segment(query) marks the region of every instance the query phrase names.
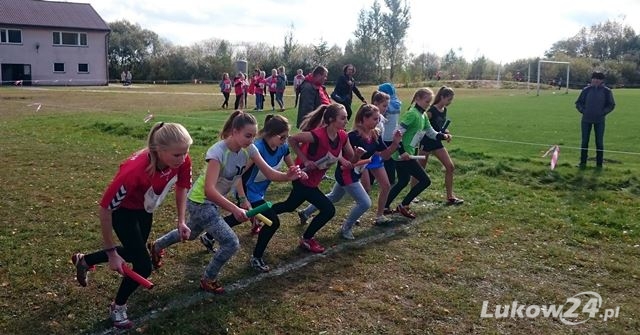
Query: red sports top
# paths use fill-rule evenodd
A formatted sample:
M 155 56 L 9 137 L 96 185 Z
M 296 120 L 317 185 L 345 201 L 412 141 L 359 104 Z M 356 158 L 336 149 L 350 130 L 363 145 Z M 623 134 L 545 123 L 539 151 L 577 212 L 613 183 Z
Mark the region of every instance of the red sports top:
M 317 187 L 320 183 L 328 168 L 335 164 L 342 153 L 342 149 L 346 143 L 348 138 L 347 133 L 343 130 L 338 130 L 336 140 L 332 143 L 329 138 L 326 127 L 319 127 L 310 131 L 315 141 L 314 143 L 305 143 L 301 146 L 301 150 L 309 160 L 316 162 L 318 169 L 307 171 L 308 179 L 299 181 L 304 185 L 308 187 Z M 295 163 L 304 169 L 303 161 L 297 156 Z
M 121 207 L 129 209 L 144 209 L 151 214 L 161 203 L 174 184 L 180 187 L 188 189 L 191 187 L 191 161 L 189 155 L 186 156 L 184 163 L 177 168 L 167 168 L 161 171 L 156 171 L 151 177 L 145 170 L 149 163 L 148 148 L 135 153 L 128 159 L 121 164 L 118 172 L 104 193 L 101 201 L 100 206 L 107 209 L 115 210 Z

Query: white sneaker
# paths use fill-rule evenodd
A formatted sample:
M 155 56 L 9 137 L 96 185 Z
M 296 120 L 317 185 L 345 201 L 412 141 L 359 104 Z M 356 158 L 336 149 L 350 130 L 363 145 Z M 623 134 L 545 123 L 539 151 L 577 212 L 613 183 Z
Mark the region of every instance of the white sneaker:
M 355 238 L 352 232 L 352 229 L 346 229 L 344 225 L 341 228 L 341 235 L 344 239 L 351 240 L 355 240 Z
M 112 321 L 114 327 L 121 329 L 127 329 L 132 328 L 133 322 L 128 319 L 127 314 L 127 305 L 116 305 L 115 302 L 112 302 L 109 307 L 110 317 Z

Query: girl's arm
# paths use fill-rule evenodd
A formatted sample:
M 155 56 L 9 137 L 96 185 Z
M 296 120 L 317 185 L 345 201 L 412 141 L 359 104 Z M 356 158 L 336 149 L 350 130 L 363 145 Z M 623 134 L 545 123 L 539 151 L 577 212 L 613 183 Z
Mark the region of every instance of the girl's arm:
M 399 130 L 395 130 L 393 139 L 391 145 L 386 148 L 385 150 L 381 151 L 380 150 L 380 155 L 383 159 L 384 160 L 388 160 L 395 151 L 397 150 L 402 139 L 402 134 Z
M 190 229 L 186 224 L 186 202 L 188 190 L 187 188 L 176 186 L 175 190 L 176 194 L 175 196 L 176 200 L 176 206 L 178 217 L 177 228 L 180 235 L 182 242 L 188 239 L 190 235 Z
M 284 157 L 284 161 L 287 166 L 289 168 L 295 165 L 295 163 L 293 159 L 290 154 Z
M 256 154 L 256 157 L 252 158 L 255 164 L 260 170 L 269 180 L 276 181 L 289 181 L 301 178 L 307 175 L 301 172 L 299 168 L 295 166 L 289 168 L 288 172 L 284 173 L 274 169 L 266 163 L 262 157 L 258 154 Z
M 243 182 L 242 178 L 238 178 L 236 185 L 236 190 L 239 201 L 241 208 L 242 208 L 247 210 L 251 208 L 251 205 L 248 199 L 247 199 L 245 190 L 243 186 Z M 248 171 L 248 169 L 245 170 Z
M 313 164 L 306 156 L 301 150 L 300 143 L 314 143 L 315 140 L 311 132 L 305 131 L 296 134 L 289 137 L 288 140 L 289 147 L 303 163 L 306 167 L 310 165 L 309 163 Z
M 352 146 L 351 146 L 349 138 L 347 138 L 347 140 L 345 144 L 342 149 L 342 156 L 350 162 L 357 162 L 357 161 L 364 152 L 364 149 L 360 147 L 357 148 L 357 155 L 354 151 Z
M 220 168 L 220 162 L 211 158 L 207 164 L 207 168 L 205 176 L 205 194 L 207 199 L 213 202 L 220 207 L 232 213 L 236 219 L 240 222 L 246 221 L 247 219 L 245 211 L 237 206 L 220 193 L 216 188 L 216 184 L 219 176 Z
M 117 252 L 115 248 L 116 245 L 113 238 L 112 215 L 112 210 L 100 206 L 99 211 L 99 215 L 101 226 L 101 231 L 103 239 L 103 245 L 108 256 L 109 268 L 114 271 L 121 272 L 121 268 L 124 260 Z

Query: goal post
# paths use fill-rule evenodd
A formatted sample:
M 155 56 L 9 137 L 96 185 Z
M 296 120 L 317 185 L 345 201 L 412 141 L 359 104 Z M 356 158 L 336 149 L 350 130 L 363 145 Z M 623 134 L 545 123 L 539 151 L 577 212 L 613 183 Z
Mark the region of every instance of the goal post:
M 566 70 L 565 91 L 568 95 L 569 86 L 570 70 L 570 63 L 568 62 L 557 61 L 543 60 L 539 60 L 538 62 L 537 79 L 537 96 L 539 96 L 540 88 L 541 66 L 542 63 L 562 64 L 566 64 L 567 66 Z

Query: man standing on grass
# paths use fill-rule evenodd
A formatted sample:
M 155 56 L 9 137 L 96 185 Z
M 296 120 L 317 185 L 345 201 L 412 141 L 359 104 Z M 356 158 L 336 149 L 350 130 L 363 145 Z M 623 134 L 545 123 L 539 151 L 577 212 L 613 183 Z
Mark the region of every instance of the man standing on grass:
M 331 101 L 324 85 L 327 79 L 328 71 L 324 66 L 317 66 L 312 73 L 306 76 L 300 87 L 300 97 L 298 109 L 297 121 L 296 125 L 299 130 L 300 126 L 305 116 L 316 109 L 321 105 L 329 105 Z
M 582 138 L 581 143 L 581 151 L 580 162 L 578 166 L 581 169 L 585 169 L 588 155 L 588 147 L 590 138 L 591 128 L 593 127 L 595 135 L 596 151 L 596 168 L 601 169 L 603 165 L 603 154 L 604 146 L 603 142 L 605 127 L 605 116 L 615 109 L 615 101 L 611 89 L 603 85 L 603 81 L 605 77 L 602 72 L 593 72 L 590 85 L 582 89 L 578 99 L 575 103 L 577 110 L 582 114 L 581 127 Z

